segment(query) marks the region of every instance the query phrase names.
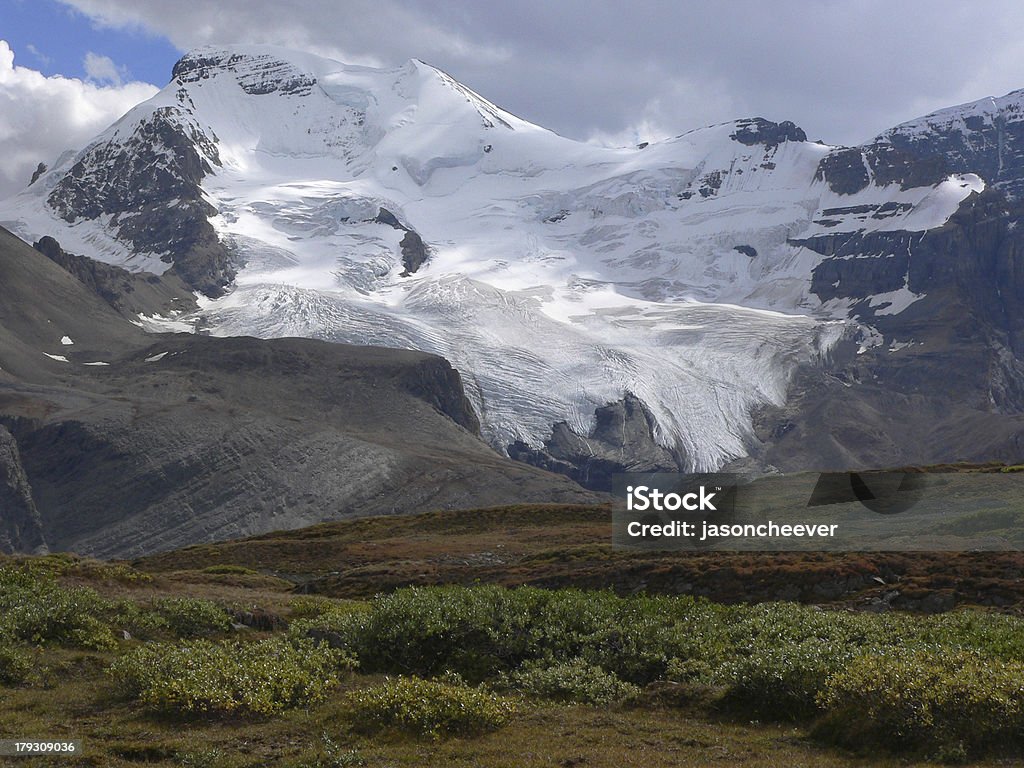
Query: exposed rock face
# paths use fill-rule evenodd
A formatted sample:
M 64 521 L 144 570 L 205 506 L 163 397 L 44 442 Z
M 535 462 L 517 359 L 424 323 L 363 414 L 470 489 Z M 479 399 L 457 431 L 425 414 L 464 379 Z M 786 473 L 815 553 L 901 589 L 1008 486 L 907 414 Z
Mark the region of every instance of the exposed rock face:
M 473 434 L 479 434 L 480 424 L 470 402 L 465 394 L 460 374 L 443 358 L 429 357 L 405 372 L 401 379 L 401 385 L 406 391 L 428 403 L 457 424 Z
M 808 140 L 805 132 L 791 121 L 783 121 L 777 124 L 759 117 L 745 120 L 737 121 L 737 131 L 732 134 L 731 138 L 745 145 L 751 146 L 757 144 L 762 144 L 768 147 L 776 146 L 787 141 L 802 142 Z
M 48 418 L 24 423 L 17 438 L 51 547 L 107 556 L 139 553 L 351 516 L 488 505 L 521 500 L 584 499 L 588 494 L 570 482 L 497 456 L 480 438 L 454 421 L 474 426 L 457 376 L 444 361 L 421 353 L 293 339 L 271 340 L 181 336 L 164 340 L 89 376 L 81 386 L 109 393 L 82 415 L 65 406 Z
M 209 296 L 217 296 L 234 276 L 233 260 L 207 220 L 217 212 L 205 199 L 199 182 L 221 162 L 216 145 L 182 109 L 164 106 L 138 122 L 130 138 L 113 135 L 90 146 L 50 192 L 47 203 L 68 223 L 109 215 L 112 230 L 136 251 L 163 253 L 163 258 L 187 284 Z
M 410 230 L 406 234 L 400 243 L 403 265 L 405 268 L 402 274 L 405 276 L 415 273 L 428 258 L 428 251 L 422 239 L 418 233 Z
M 760 441 L 752 450 L 767 463 L 785 469 L 895 466 L 972 459 L 1017 462 L 1024 458 L 1024 363 L 1024 231 L 1017 228 L 1024 215 L 1024 124 L 1019 93 L 946 110 L 894 128 L 862 147 L 830 152 L 820 163 L 817 176 L 841 196 L 858 192 L 870 183 L 895 184 L 904 189 L 941 183 L 954 174 L 978 174 L 985 182 L 984 192 L 972 192 L 943 226 L 925 231 L 838 232 L 789 241 L 825 256 L 812 272 L 811 291 L 823 301 L 844 303 L 867 328 L 837 347 L 823 369 L 803 369 L 795 378 L 785 407 L 764 409 L 755 420 Z M 853 214 L 880 221 L 904 214 L 897 204 L 876 204 L 823 211 L 825 219 Z
M 193 83 L 209 78 L 219 71 L 226 71 L 238 74 L 239 84 L 248 95 L 264 95 L 276 92 L 298 95 L 308 94 L 317 83 L 316 79 L 307 73 L 299 71 L 291 64 L 269 55 L 249 56 L 220 52 L 216 53 L 191 53 L 181 58 L 173 67 L 172 78 L 182 84 Z
M 818 170 L 818 178 L 827 181 L 832 189 L 840 194 L 851 194 L 865 187 L 870 176 L 879 184 L 897 183 L 904 189 L 935 184 L 954 173 L 976 173 L 989 184 L 1017 196 L 1024 187 L 1024 118 L 1021 111 L 1021 90 L 997 99 L 988 99 L 938 112 L 893 128 L 863 146 L 835 151 L 823 158 Z
M 1005 416 L 1024 413 L 1024 259 L 1024 240 L 1014 224 L 1024 213 L 1024 207 L 996 185 L 969 197 L 944 227 L 926 232 L 879 232 L 864 236 L 819 236 L 803 244 L 827 257 L 813 272 L 811 289 L 824 300 L 848 300 L 851 314 L 869 325 L 878 336 L 862 346 L 860 355 L 837 356 L 818 382 L 812 373 L 799 378 L 784 416 L 778 416 L 769 431 L 788 419 L 802 427 L 776 443 L 776 461 L 793 467 L 792 451 L 806 458 L 816 445 L 819 457 L 830 456 L 831 465 L 889 466 L 901 463 L 947 461 L 963 458 L 1018 461 L 1024 454 L 1021 426 Z M 898 302 L 901 294 L 916 300 L 898 312 L 876 295 L 889 291 Z M 844 437 L 832 446 L 823 446 L 821 434 Z M 838 405 L 828 405 L 827 399 L 838 398 Z
M 429 250 L 419 234 L 404 224 L 390 211 L 381 207 L 374 221 L 405 233 L 399 245 L 401 252 L 404 269 L 401 275 L 405 277 L 415 273 L 429 259 Z
M 823 235 L 799 243 L 827 257 L 812 273 L 812 291 L 824 301 L 846 298 L 854 302 L 852 316 L 868 321 L 885 333 L 898 334 L 902 325 L 919 320 L 922 308 L 939 312 L 938 302 L 954 302 L 962 309 L 962 318 L 981 322 L 1009 335 L 1011 347 L 1018 353 L 1024 352 L 1020 337 L 1024 331 L 1024 252 L 1024 238 L 1016 232 L 1016 220 L 1024 215 L 1024 207 L 996 187 L 970 196 L 943 227 L 925 232 L 877 232 L 864 235 Z M 911 314 L 886 312 L 887 306 L 876 301 L 874 307 L 858 300 L 903 288 L 916 295 L 935 297 L 922 299 L 922 305 Z
M 886 468 L 964 461 L 1000 461 L 1017 464 L 1024 455 L 1024 425 L 1020 416 L 985 408 L 979 398 L 984 387 L 989 359 L 977 348 L 934 356 L 869 351 L 859 356 L 851 353 L 845 362 L 837 361 L 827 369 L 805 369 L 795 377 L 785 406 L 765 408 L 754 418 L 758 441 L 750 450 L 763 467 L 772 467 L 786 472 Z
M 850 195 L 865 189 L 870 182 L 867 166 L 861 150 L 854 148 L 843 148 L 830 153 L 820 161 L 816 174 L 816 179 L 820 181 L 826 181 L 832 190 L 841 195 Z
M 403 224 L 398 219 L 392 212 L 385 208 L 379 208 L 377 215 L 374 220 L 377 223 L 392 227 L 394 229 L 408 232 L 408 228 Z
M 42 174 L 46 172 L 47 168 L 47 164 L 40 162 L 37 167 L 33 173 L 30 180 L 29 185 L 30 186 L 35 183 Z
M 21 463 L 20 453 L 16 441 L 7 429 L 0 425 L 0 553 L 29 552 L 38 552 L 46 550 L 40 517 L 33 500 L 31 487 Z
M 193 295 L 182 281 L 173 275 L 158 276 L 146 273 L 133 273 L 119 267 L 65 252 L 57 241 L 47 235 L 33 245 L 35 249 L 73 275 L 123 316 L 133 320 L 140 314 L 152 315 L 157 313 L 167 316 L 177 312 L 195 310 L 197 306 Z
M 521 441 L 510 445 L 508 450 L 511 457 L 551 471 L 567 475 L 585 487 L 603 491 L 611 491 L 613 474 L 628 472 L 671 472 L 679 470 L 681 463 L 669 450 L 657 444 L 654 438 L 654 420 L 641 401 L 632 394 L 628 394 L 621 400 L 595 410 L 596 424 L 587 437 L 580 436 L 564 422 L 555 423 L 551 438 L 546 441 L 543 449 L 533 449 Z

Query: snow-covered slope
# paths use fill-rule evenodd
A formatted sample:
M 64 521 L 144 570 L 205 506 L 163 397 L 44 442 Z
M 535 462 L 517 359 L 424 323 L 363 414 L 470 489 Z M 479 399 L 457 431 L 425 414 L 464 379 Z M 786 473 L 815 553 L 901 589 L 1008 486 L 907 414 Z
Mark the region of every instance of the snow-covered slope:
M 610 149 L 568 140 L 507 113 L 438 70 L 415 60 L 392 71 L 351 66 L 293 51 L 253 46 L 195 50 L 178 63 L 169 86 L 134 109 L 78 154 L 66 156 L 26 191 L 0 205 L 0 222 L 29 239 L 51 233 L 66 249 L 138 270 L 175 269 L 207 295 L 200 314 L 204 327 L 219 335 L 301 336 L 420 349 L 445 356 L 461 371 L 486 435 L 499 449 L 518 439 L 539 446 L 558 420 L 586 435 L 596 408 L 632 392 L 646 404 L 656 422 L 655 437 L 689 468 L 715 468 L 747 451 L 754 407 L 782 403 L 794 368 L 825 353 L 845 331 L 854 298 L 815 292 L 812 273 L 829 256 L 819 239 L 891 232 L 924 232 L 941 226 L 984 181 L 968 169 L 919 184 L 876 174 L 871 155 L 807 141 L 799 127 L 756 119 L 717 125 L 641 147 Z M 904 284 L 855 298 L 876 312 L 898 314 L 923 297 Z M 849 184 L 851 170 L 867 181 Z

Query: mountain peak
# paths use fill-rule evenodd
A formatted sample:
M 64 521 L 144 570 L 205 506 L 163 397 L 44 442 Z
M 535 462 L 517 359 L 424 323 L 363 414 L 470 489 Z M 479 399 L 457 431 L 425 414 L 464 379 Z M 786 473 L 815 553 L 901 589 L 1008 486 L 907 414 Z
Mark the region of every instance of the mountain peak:
M 760 144 L 771 146 L 780 144 L 787 141 L 802 142 L 807 140 L 806 133 L 794 123 L 788 120 L 777 123 L 758 117 L 735 120 L 736 131 L 729 138 L 749 146 Z
M 999 120 L 1018 122 L 1024 114 L 1024 89 L 1018 89 L 999 97 L 988 97 L 937 110 L 917 118 L 902 123 L 885 131 L 877 137 L 874 141 L 888 141 L 895 135 L 923 134 L 937 130 L 979 131 Z
M 317 81 L 308 54 L 299 54 L 273 46 L 247 46 L 213 47 L 208 46 L 193 50 L 181 58 L 172 68 L 172 84 L 184 85 L 211 79 L 223 74 L 230 74 L 248 95 L 259 95 L 276 92 L 301 95 L 308 94 Z M 307 61 L 296 61 L 298 57 Z

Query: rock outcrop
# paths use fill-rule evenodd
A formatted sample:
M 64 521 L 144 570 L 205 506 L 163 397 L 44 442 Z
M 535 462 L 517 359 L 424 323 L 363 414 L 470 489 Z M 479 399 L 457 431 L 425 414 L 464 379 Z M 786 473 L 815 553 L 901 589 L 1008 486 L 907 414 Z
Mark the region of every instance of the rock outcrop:
M 209 296 L 219 295 L 235 274 L 234 258 L 218 238 L 208 219 L 217 212 L 204 196 L 199 183 L 220 161 L 217 145 L 182 110 L 171 106 L 158 108 L 134 126 L 134 132 L 128 139 L 115 133 L 92 144 L 54 186 L 47 199 L 53 210 L 68 223 L 108 216 L 111 229 L 135 251 L 164 253 L 164 260 L 187 285 Z
M 119 267 L 64 251 L 55 239 L 46 235 L 32 246 L 52 261 L 70 273 L 127 319 L 135 320 L 139 314 L 171 316 L 176 313 L 194 310 L 197 306 L 194 296 L 185 283 L 171 273 L 159 276 L 148 273 L 134 273 Z
M 613 474 L 629 472 L 676 472 L 684 465 L 672 452 L 658 444 L 654 437 L 655 424 L 652 416 L 640 400 L 629 393 L 623 399 L 595 410 L 595 424 L 587 436 L 578 435 L 566 422 L 555 423 L 551 436 L 541 449 L 535 449 L 520 441 L 508 447 L 509 457 L 555 472 L 569 476 L 585 487 L 602 491 L 611 491 Z
M 20 453 L 16 441 L 7 429 L 0 425 L 0 553 L 28 552 L 35 553 L 46 551 L 41 520 L 33 499 L 30 484 L 21 463 Z

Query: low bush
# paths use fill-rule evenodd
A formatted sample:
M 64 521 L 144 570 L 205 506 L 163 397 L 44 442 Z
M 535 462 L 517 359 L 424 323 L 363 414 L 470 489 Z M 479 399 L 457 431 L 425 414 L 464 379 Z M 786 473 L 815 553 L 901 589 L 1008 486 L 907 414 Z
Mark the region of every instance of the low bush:
M 582 655 L 587 661 L 608 671 L 625 681 L 641 686 L 667 677 L 671 661 L 683 659 L 701 663 L 715 668 L 733 655 L 727 633 L 733 612 L 728 608 L 688 597 L 660 597 L 640 596 L 619 600 L 606 624 L 583 644 Z
M 116 646 L 113 635 L 103 619 L 113 611 L 113 603 L 103 598 L 92 589 L 81 587 L 63 587 L 53 577 L 45 573 L 33 573 L 0 567 L 0 632 L 20 641 L 35 644 L 55 643 L 93 650 L 110 650 Z
M 290 631 L 293 635 L 304 636 L 311 630 L 326 632 L 344 633 L 348 641 L 354 641 L 353 633 L 357 629 L 352 623 L 352 614 L 368 614 L 371 609 L 368 603 L 357 601 L 336 600 L 314 596 L 304 596 L 290 601 L 291 617 Z
M 918 619 L 913 632 L 916 642 L 927 647 L 939 645 L 949 648 L 981 652 L 1008 661 L 1024 661 L 1024 623 L 1019 617 L 978 611 L 956 611 Z
M 332 612 L 338 603 L 333 599 L 318 595 L 302 595 L 291 600 L 288 605 L 292 620 L 313 619 Z
M 406 677 L 388 680 L 377 686 L 353 692 L 348 699 L 352 715 L 358 728 L 371 731 L 387 728 L 393 728 L 418 735 L 436 738 L 449 735 L 471 735 L 498 728 L 505 724 L 517 710 L 517 704 L 511 699 L 457 682 L 445 682 Z
M 170 635 L 169 626 L 165 618 L 151 608 L 129 600 L 120 600 L 115 602 L 111 616 L 111 623 L 117 630 L 128 631 L 130 638 L 145 640 L 165 638 Z
M 977 669 L 1005 670 L 1024 663 L 1024 620 L 982 611 L 961 611 L 929 617 L 832 611 L 789 603 L 723 606 L 690 597 L 618 596 L 611 593 L 484 586 L 402 589 L 371 601 L 367 610 L 338 610 L 312 602 L 301 609 L 308 615 L 291 627 L 297 637 L 310 635 L 355 654 L 366 671 L 431 678 L 450 669 L 474 684 L 493 680 L 534 695 L 577 701 L 617 696 L 600 692 L 599 680 L 641 686 L 670 680 L 686 690 L 714 691 L 715 706 L 764 718 L 806 721 L 824 715 L 824 722 L 851 722 L 836 732 L 852 744 L 851 727 L 864 728 L 866 733 L 898 733 L 907 745 L 926 737 L 943 740 L 946 757 L 981 748 L 955 729 L 956 709 L 939 698 L 939 683 L 924 683 L 933 675 L 972 700 L 966 709 L 991 707 L 996 722 L 1008 722 L 1019 703 L 1006 674 L 995 671 L 974 681 L 930 660 L 938 647 L 955 659 L 976 659 Z M 918 704 L 945 726 L 915 725 L 877 708 L 847 709 L 844 696 L 856 693 L 830 681 L 890 673 L 882 662 L 865 662 L 863 658 L 901 659 L 916 687 L 900 695 L 921 698 Z M 1007 738 L 1011 731 L 1001 725 L 999 731 Z
M 924 751 L 939 757 L 973 754 L 993 746 L 1008 750 L 1024 743 L 1024 663 L 993 660 L 972 652 L 935 651 L 898 652 L 866 655 L 854 659 L 845 669 L 831 677 L 819 700 L 828 712 L 816 729 L 817 736 L 849 747 L 882 746 L 892 751 Z
M 502 685 L 528 695 L 557 701 L 601 705 L 611 704 L 637 695 L 640 689 L 634 685 L 623 681 L 614 675 L 581 659 L 573 660 L 548 666 L 534 663 L 502 677 Z
M 332 615 L 331 628 L 335 641 L 353 650 L 366 671 L 406 674 L 429 677 L 452 669 L 476 683 L 515 666 L 527 655 L 533 634 L 543 630 L 531 617 L 533 607 L 520 599 L 516 610 L 509 610 L 509 602 L 516 600 L 515 592 L 486 586 L 471 589 L 447 588 L 405 589 L 374 599 L 371 612 Z
M 33 667 L 32 660 L 28 649 L 16 645 L 11 638 L 0 636 L 0 685 L 16 685 L 26 682 L 31 674 Z
M 783 645 L 798 645 L 807 641 L 818 641 L 838 647 L 854 648 L 905 645 L 909 638 L 909 623 L 904 616 L 829 611 L 793 603 L 767 603 L 745 607 L 733 613 L 727 630 L 729 647 L 742 654 L 765 648 Z
M 154 602 L 154 610 L 166 623 L 170 631 L 178 637 L 187 638 L 205 637 L 229 631 L 231 627 L 231 618 L 225 610 L 212 601 L 194 598 L 165 598 Z
M 430 677 L 452 669 L 474 683 L 489 680 L 532 661 L 556 663 L 581 658 L 629 682 L 641 685 L 664 676 L 670 659 L 707 652 L 724 637 L 717 614 L 729 610 L 687 597 L 620 598 L 609 592 L 471 587 L 406 588 L 373 600 L 369 611 L 335 613 L 298 623 L 295 632 L 330 634 L 332 642 L 355 653 L 365 670 Z M 718 640 L 711 641 L 715 626 Z M 724 648 L 714 651 L 724 657 Z
M 206 574 L 221 575 L 259 575 L 258 571 L 244 566 L 228 564 L 218 564 L 209 566 L 202 569 L 202 573 Z
M 82 557 L 69 553 L 53 553 L 48 555 L 28 557 L 18 557 L 11 560 L 9 567 L 26 573 L 48 577 L 72 576 L 92 580 L 115 581 L 123 583 L 147 583 L 152 581 L 151 575 L 133 568 L 125 563 L 107 562 Z
M 214 642 L 202 639 L 176 644 L 155 643 L 141 647 L 114 662 L 110 672 L 123 692 L 152 710 L 179 715 L 217 714 L 270 715 L 284 709 L 319 702 L 340 680 L 340 674 L 357 666 L 352 659 L 339 651 L 307 642 L 295 643 L 277 637 L 257 642 Z
M 853 651 L 848 647 L 819 640 L 808 639 L 798 643 L 760 646 L 750 653 L 723 664 L 714 675 L 716 682 L 725 687 L 726 691 L 723 703 L 731 708 L 763 718 L 775 720 L 800 720 L 814 715 L 818 710 L 818 700 L 829 678 L 848 662 Z

